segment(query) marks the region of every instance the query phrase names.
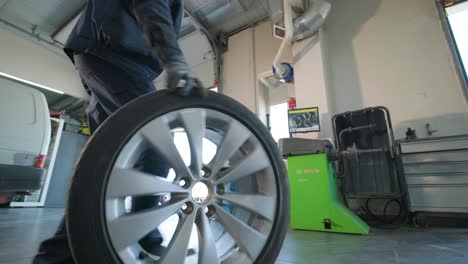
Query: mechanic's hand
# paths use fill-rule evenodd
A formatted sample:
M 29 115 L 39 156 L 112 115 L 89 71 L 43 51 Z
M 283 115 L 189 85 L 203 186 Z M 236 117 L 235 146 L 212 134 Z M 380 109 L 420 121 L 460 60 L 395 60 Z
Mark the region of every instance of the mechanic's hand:
M 183 96 L 187 96 L 194 93 L 203 97 L 206 95 L 207 91 L 203 86 L 203 85 L 200 81 L 187 63 L 179 61 L 174 61 L 166 64 L 167 77 L 168 75 L 167 82 L 168 88 L 173 90 L 179 94 Z

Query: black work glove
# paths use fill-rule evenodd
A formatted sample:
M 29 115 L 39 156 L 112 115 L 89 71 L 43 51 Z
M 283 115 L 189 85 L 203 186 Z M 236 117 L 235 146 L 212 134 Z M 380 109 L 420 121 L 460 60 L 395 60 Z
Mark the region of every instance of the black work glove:
M 157 57 L 166 70 L 168 77 L 167 85 L 169 89 L 176 91 L 180 95 L 185 96 L 197 93 L 203 95 L 207 93 L 206 89 L 203 89 L 202 85 L 187 63 L 181 50 L 178 43 L 178 35 L 179 25 L 183 16 L 183 0 L 122 0 L 122 2 L 128 5 L 129 10 L 136 20 L 147 41 L 148 46 L 152 48 L 153 56 Z
M 166 64 L 165 66 L 167 73 L 167 87 L 182 96 L 186 96 L 194 94 L 204 97 L 207 93 L 207 90 L 203 86 L 201 82 L 197 77 L 190 67 L 185 61 L 181 60 L 173 60 Z

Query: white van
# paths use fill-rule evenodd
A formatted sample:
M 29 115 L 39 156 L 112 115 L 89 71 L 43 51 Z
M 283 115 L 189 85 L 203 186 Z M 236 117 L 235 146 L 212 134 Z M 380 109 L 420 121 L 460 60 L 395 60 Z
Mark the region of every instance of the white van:
M 18 83 L 0 78 L 0 203 L 8 203 L 12 196 L 17 193 L 28 193 L 39 189 L 45 174 L 44 164 L 49 146 L 51 134 L 51 126 L 49 110 L 45 96 L 37 90 L 26 87 Z

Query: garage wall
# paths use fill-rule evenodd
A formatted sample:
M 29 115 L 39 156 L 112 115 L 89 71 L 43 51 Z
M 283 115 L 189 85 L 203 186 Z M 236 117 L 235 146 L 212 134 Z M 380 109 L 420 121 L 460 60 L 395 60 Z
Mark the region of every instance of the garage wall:
M 30 81 L 62 91 L 66 94 L 79 98 L 89 98 L 82 86 L 75 68 L 68 58 L 65 54 L 61 55 L 60 51 L 54 52 L 29 39 L 23 37 L 6 29 L 0 28 L 0 56 L 1 60 L 0 67 L 0 71 Z M 197 32 L 181 39 L 179 43 L 187 59 L 187 62 L 192 66 L 194 71 L 199 77 L 206 87 L 213 86 L 215 76 L 215 57 L 211 50 L 210 44 L 202 34 Z M 160 83 L 159 87 L 164 84 Z
M 301 134 L 294 135 L 297 137 L 315 139 L 332 139 L 333 132 L 331 122 L 333 115 L 332 102 L 332 98 L 325 79 L 326 74 L 324 64 L 323 51 L 324 47 L 323 43 L 322 32 L 311 38 L 304 40 L 293 45 L 292 52 L 294 57 L 293 62 L 295 73 L 295 93 L 297 100 L 297 108 L 319 107 L 320 120 L 320 132 Z
M 264 87 L 257 82 L 257 76 L 266 72 L 271 72 L 273 59 L 282 41 L 272 37 L 271 25 L 269 21 L 264 21 L 230 37 L 228 41 L 228 50 L 224 55 L 224 73 L 223 93 L 239 101 L 245 105 L 251 110 L 261 115 L 264 114 L 265 103 L 264 98 Z M 294 93 L 289 89 L 276 89 L 269 92 L 271 98 L 275 103 L 279 103 L 282 98 L 287 98 L 290 93 Z M 288 54 L 286 60 L 291 60 L 291 54 Z
M 224 70 L 223 74 L 224 80 L 222 93 L 235 99 L 243 104 L 252 111 L 256 111 L 256 105 L 255 76 L 254 72 L 255 68 L 254 66 L 253 31 L 252 27 L 245 30 L 229 38 L 228 46 L 228 50 L 224 55 Z
M 434 2 L 426 0 L 386 0 L 362 0 L 348 1 L 334 0 L 330 17 L 323 30 L 323 54 L 325 62 L 328 87 L 332 97 L 333 111 L 337 113 L 371 106 L 384 105 L 390 109 L 397 138 L 404 137 L 404 132 L 409 125 L 416 130 L 419 137 L 426 137 L 425 126 L 428 122 L 433 129 L 440 130 L 433 136 L 446 136 L 468 132 L 468 117 L 467 106 L 451 57 L 449 49 Z
M 1 60 L 0 67 L 0 71 L 12 75 L 43 85 L 62 91 L 69 95 L 79 98 L 88 98 L 77 75 L 75 68 L 68 58 L 55 53 L 50 50 L 7 30 L 0 28 L 0 56 Z
M 434 2 L 427 0 L 358 0 L 354 1 L 330 0 L 334 7 L 318 39 L 309 39 L 296 44 L 292 47 L 296 74 L 295 91 L 299 107 L 320 106 L 322 110 L 322 123 L 337 113 L 373 106 L 385 105 L 390 109 L 395 132 L 397 138 L 404 138 L 406 128 L 411 127 L 416 130 L 419 137 L 427 137 L 425 127 L 428 122 L 434 130 L 439 130 L 432 136 L 445 136 L 468 133 L 468 107 L 456 73 L 446 38 Z M 265 23 L 243 31 L 229 38 L 229 50 L 225 56 L 225 93 L 242 102 L 252 109 L 257 109 L 253 97 L 256 96 L 254 75 L 268 70 L 279 43 L 271 35 L 269 23 Z M 329 123 L 325 123 L 325 131 L 311 136 L 330 137 Z

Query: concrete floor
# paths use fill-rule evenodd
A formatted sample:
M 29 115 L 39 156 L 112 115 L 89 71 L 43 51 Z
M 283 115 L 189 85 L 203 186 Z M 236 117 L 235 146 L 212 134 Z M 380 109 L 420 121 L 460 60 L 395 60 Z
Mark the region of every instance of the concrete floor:
M 426 264 L 437 263 L 468 263 L 468 230 L 442 229 L 420 230 L 406 228 L 399 230 L 374 230 L 370 236 L 362 236 L 344 235 L 302 231 L 293 231 L 289 232 L 276 264 L 341 263 L 377 263 L 381 264 L 394 263 L 422 263 Z M 0 264 L 21 264 L 30 263 L 41 240 L 50 236 L 54 231 L 63 212 L 59 209 L 0 209 Z

